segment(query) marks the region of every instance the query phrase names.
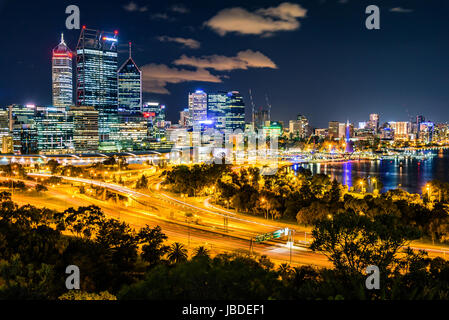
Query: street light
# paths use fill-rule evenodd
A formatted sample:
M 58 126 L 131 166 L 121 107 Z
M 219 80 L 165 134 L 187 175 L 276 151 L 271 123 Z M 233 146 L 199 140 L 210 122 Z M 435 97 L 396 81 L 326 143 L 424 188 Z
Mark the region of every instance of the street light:
M 428 183 L 426 186 L 426 190 L 428 194 L 428 198 L 430 202 L 431 192 L 431 185 Z
M 361 188 L 361 193 L 363 193 L 363 189 L 364 183 L 362 179 L 361 181 L 360 179 L 359 184 Z
M 268 207 L 269 206 L 265 205 L 266 209 L 266 214 L 265 218 L 268 219 Z M 261 199 L 262 204 L 263 203 L 267 202 L 266 201 L 266 200 L 263 196 Z

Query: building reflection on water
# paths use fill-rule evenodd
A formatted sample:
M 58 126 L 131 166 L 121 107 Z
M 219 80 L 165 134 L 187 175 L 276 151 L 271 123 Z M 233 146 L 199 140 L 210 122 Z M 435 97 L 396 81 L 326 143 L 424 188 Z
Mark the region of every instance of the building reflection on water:
M 396 160 L 355 161 L 321 163 L 301 164 L 297 164 L 292 167 L 296 171 L 300 168 L 309 169 L 314 174 L 325 174 L 351 188 L 356 178 L 373 178 L 380 179 L 383 185 L 382 192 L 393 189 L 400 188 L 411 193 L 421 193 L 426 183 L 434 179 L 446 182 L 449 182 L 449 151 L 439 152 L 435 157 L 423 160 L 414 159 Z

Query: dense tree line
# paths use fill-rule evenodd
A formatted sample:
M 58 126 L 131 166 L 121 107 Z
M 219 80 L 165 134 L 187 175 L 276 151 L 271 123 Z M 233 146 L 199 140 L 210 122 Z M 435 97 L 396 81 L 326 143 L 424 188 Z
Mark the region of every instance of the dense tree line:
M 436 181 L 428 183 L 428 191 L 421 196 L 417 194 L 410 194 L 400 189 L 388 191 L 377 196 L 368 193 L 349 193 L 346 188 L 336 181 L 323 174 L 312 175 L 309 170 L 301 170 L 295 173 L 291 170 L 280 169 L 275 175 L 261 176 L 259 168 L 247 167 L 236 169 L 223 165 L 196 165 L 191 167 L 187 166 L 178 166 L 163 173 L 166 178 L 164 183 L 170 187 L 172 191 L 189 194 L 191 196 L 208 194 L 208 190 L 214 190 L 210 193 L 214 198 L 215 202 L 225 207 L 233 208 L 241 212 L 274 219 L 296 220 L 299 224 L 314 225 L 317 221 L 342 212 L 351 212 L 372 217 L 381 213 L 387 213 L 398 218 L 397 222 L 404 225 L 416 226 L 423 237 L 436 241 L 444 242 L 449 240 L 449 215 L 448 211 L 449 197 L 449 184 Z M 381 181 L 376 181 L 376 188 L 381 188 Z M 367 181 L 363 182 L 360 177 L 356 180 L 368 185 Z
M 398 217 L 384 213 L 378 213 L 372 217 L 348 212 L 317 220 L 313 231 L 314 239 L 311 248 L 328 256 L 333 265 L 333 269 L 321 269 L 308 266 L 294 267 L 284 264 L 276 267 L 266 256 L 252 256 L 242 253 L 225 253 L 212 257 L 206 248 L 198 247 L 189 258 L 186 248 L 181 243 L 166 244 L 167 238 L 159 227 L 152 228 L 148 226 L 136 231 L 124 222 L 107 218 L 101 210 L 94 206 L 70 208 L 62 212 L 36 208 L 30 205 L 19 206 L 12 202 L 9 193 L 4 192 L 0 194 L 0 299 L 57 299 L 66 300 L 117 299 L 339 299 L 449 299 L 449 263 L 441 258 L 430 259 L 423 253 L 402 249 L 412 240 L 419 236 L 419 230 L 414 226 L 404 226 L 397 222 Z M 378 265 L 381 271 L 381 290 L 366 290 L 364 269 L 369 264 Z M 81 269 L 81 290 L 67 291 L 65 287 L 65 267 L 74 264 Z

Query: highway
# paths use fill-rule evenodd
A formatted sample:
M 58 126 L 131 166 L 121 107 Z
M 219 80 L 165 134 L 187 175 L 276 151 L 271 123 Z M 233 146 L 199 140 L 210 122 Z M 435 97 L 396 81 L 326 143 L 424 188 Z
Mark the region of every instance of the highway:
M 169 196 L 157 196 L 140 192 L 115 184 L 81 178 L 60 176 L 64 180 L 90 185 L 90 184 L 107 188 L 128 196 L 132 199 L 128 205 L 122 205 L 108 201 L 98 200 L 84 195 L 74 194 L 65 186 L 50 188 L 49 192 L 54 196 L 56 191 L 59 201 L 65 201 L 67 207 L 94 204 L 102 208 L 106 215 L 124 220 L 135 228 L 139 228 L 147 224 L 151 226 L 159 225 L 168 237 L 169 242 L 180 241 L 191 249 L 201 245 L 206 247 L 213 253 L 231 252 L 235 251 L 248 252 L 250 248 L 250 239 L 258 234 L 273 231 L 279 229 L 279 225 L 259 222 L 236 216 L 228 216 L 229 222 L 226 229 L 223 224 L 223 213 L 201 208 L 188 203 L 180 201 Z M 276 264 L 290 262 L 290 250 L 292 254 L 292 265 L 302 265 L 331 266 L 324 255 L 312 252 L 304 247 L 295 245 L 291 250 L 286 246 L 286 238 L 280 241 L 259 244 L 252 242 L 252 252 L 258 255 L 266 255 Z M 21 200 L 27 203 L 50 207 L 53 201 L 40 201 L 31 195 L 27 197 L 16 195 L 15 201 Z M 39 174 L 31 173 L 30 176 L 41 177 L 49 177 L 49 174 Z M 192 214 L 191 223 L 186 217 L 186 213 Z M 61 210 L 61 205 L 54 209 Z
M 292 224 L 266 220 L 258 217 L 252 217 L 246 216 L 210 205 L 207 199 L 200 201 L 180 199 L 161 191 L 158 183 L 153 183 L 158 190 L 145 193 L 116 184 L 82 178 L 59 176 L 64 180 L 103 187 L 129 197 L 131 204 L 124 208 L 115 204 L 104 210 L 118 211 L 121 218 L 136 226 L 142 226 L 146 223 L 153 225 L 160 225 L 170 238 L 169 240 L 179 241 L 185 243 L 190 242 L 191 246 L 205 245 L 217 252 L 224 251 L 244 250 L 248 251 L 250 247 L 250 240 L 257 235 L 285 228 L 292 228 Z M 311 235 L 304 230 L 295 230 L 295 244 L 292 249 L 292 264 L 308 264 L 320 266 L 331 266 L 325 256 L 318 253 L 311 252 L 306 245 L 311 239 Z M 261 244 L 253 243 L 253 252 L 267 255 L 273 260 L 280 263 L 290 261 L 290 249 L 286 244 L 286 238 Z M 412 242 L 412 248 L 416 250 L 426 250 L 430 256 L 440 256 L 445 257 L 449 252 L 448 248 L 416 242 Z M 107 202 L 91 199 L 100 207 L 107 207 Z M 43 174 L 31 173 L 30 176 L 43 177 L 50 177 L 50 174 Z M 229 220 L 227 226 L 224 223 L 225 219 Z M 113 212 L 108 213 L 114 216 Z

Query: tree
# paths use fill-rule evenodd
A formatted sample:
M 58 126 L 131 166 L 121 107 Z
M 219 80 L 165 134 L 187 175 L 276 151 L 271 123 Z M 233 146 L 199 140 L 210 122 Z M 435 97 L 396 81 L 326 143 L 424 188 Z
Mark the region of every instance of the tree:
M 47 162 L 47 165 L 51 173 L 54 174 L 56 173 L 58 168 L 61 165 L 58 162 L 58 161 L 52 159 Z
M 105 160 L 103 162 L 104 165 L 108 165 L 112 166 L 116 164 L 116 160 L 114 156 L 110 156 Z
M 203 246 L 198 246 L 194 251 L 194 258 L 205 258 L 209 259 L 210 258 L 210 254 L 208 249 L 207 248 Z
M 136 189 L 147 189 L 148 187 L 148 180 L 144 174 L 142 174 L 140 178 L 137 182 L 136 185 Z
M 178 242 L 174 242 L 169 249 L 168 254 L 168 260 L 172 263 L 176 264 L 187 261 L 187 251 L 184 246 L 184 245 Z
M 168 252 L 169 248 L 170 247 L 163 244 L 167 237 L 161 230 L 160 226 L 156 226 L 155 228 L 150 228 L 147 224 L 145 227 L 141 228 L 137 236 L 141 245 L 142 243 L 142 251 L 141 256 L 144 261 L 148 262 L 151 267 L 159 263 L 164 255 Z
M 35 188 L 36 192 L 38 192 L 38 193 L 42 191 L 48 191 L 48 188 L 40 184 L 37 184 Z
M 116 296 L 115 296 L 111 294 L 107 291 L 100 292 L 99 294 L 95 293 L 90 293 L 83 291 L 75 290 L 71 290 L 58 297 L 58 300 L 117 300 Z
M 101 209 L 96 206 L 92 205 L 87 207 L 79 207 L 78 209 L 70 208 L 66 210 L 62 213 L 56 215 L 58 222 L 57 226 L 58 230 L 68 230 L 74 234 L 79 237 L 83 237 L 89 239 L 98 231 L 104 220 L 105 216 Z
M 402 225 L 397 217 L 385 214 L 376 216 L 374 219 L 352 212 L 338 213 L 331 218 L 319 220 L 312 232 L 313 240 L 311 250 L 321 252 L 327 256 L 337 270 L 353 273 L 362 273 L 368 265 L 377 265 L 382 272 L 386 272 L 396 260 L 400 249 L 408 244 L 410 240 L 416 239 L 420 236 L 416 229 Z

